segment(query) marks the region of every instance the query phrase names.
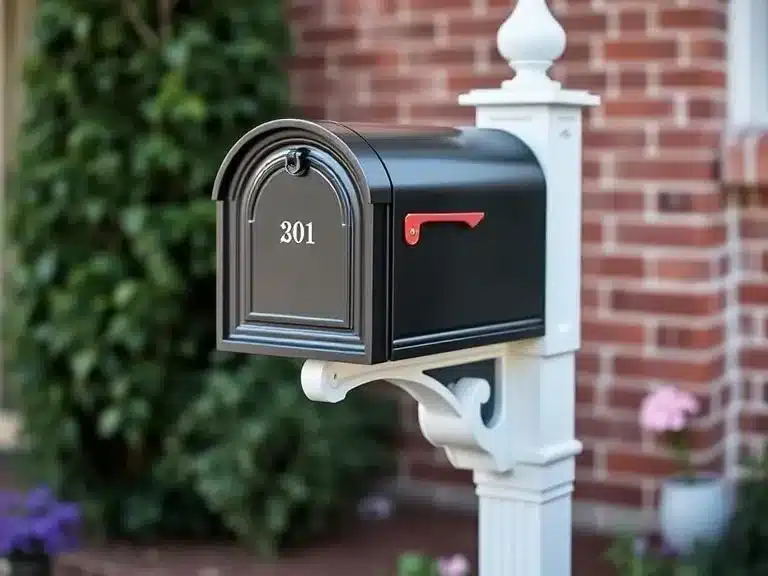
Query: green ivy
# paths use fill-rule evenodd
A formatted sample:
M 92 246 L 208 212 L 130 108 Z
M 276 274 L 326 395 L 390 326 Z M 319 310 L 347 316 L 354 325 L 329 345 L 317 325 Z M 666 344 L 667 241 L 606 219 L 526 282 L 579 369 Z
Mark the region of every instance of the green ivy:
M 107 536 L 135 537 L 235 535 L 266 553 L 318 532 L 378 474 L 386 460 L 383 440 L 395 419 L 382 403 L 360 395 L 337 406 L 317 405 L 303 398 L 295 361 L 215 353 L 215 205 L 209 197 L 215 173 L 228 148 L 249 128 L 285 113 L 288 101 L 285 62 L 291 48 L 282 2 L 266 0 L 39 0 L 32 43 L 26 62 L 25 114 L 17 151 L 19 163 L 7 201 L 7 227 L 12 248 L 5 333 L 11 381 L 17 389 L 37 476 L 47 479 L 61 494 L 84 502 L 88 516 Z

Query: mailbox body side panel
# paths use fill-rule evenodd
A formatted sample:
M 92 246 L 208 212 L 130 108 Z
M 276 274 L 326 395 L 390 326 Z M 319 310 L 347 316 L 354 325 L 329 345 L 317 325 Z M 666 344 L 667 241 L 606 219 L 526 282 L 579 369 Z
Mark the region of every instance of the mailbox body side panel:
M 469 128 L 378 132 L 365 134 L 382 159 L 393 182 L 392 241 L 391 361 L 478 346 L 537 337 L 544 335 L 546 214 L 546 182 L 541 167 L 532 151 L 519 138 L 502 131 Z M 422 223 L 414 229 L 407 228 L 414 218 Z

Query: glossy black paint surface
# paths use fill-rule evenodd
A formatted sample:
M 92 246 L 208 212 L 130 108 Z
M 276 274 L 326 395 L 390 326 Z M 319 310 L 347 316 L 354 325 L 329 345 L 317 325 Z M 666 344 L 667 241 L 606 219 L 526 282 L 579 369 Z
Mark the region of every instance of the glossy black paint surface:
M 223 350 L 369 364 L 542 335 L 544 326 L 545 181 L 535 155 L 517 138 L 502 131 L 471 128 L 409 127 L 282 120 L 264 124 L 245 135 L 227 155 L 217 177 L 212 197 L 218 201 L 218 348 Z M 407 213 L 485 212 L 483 220 L 474 228 L 458 223 L 426 223 L 415 246 L 405 242 L 404 219 Z M 283 242 L 280 222 L 311 224 L 311 242 Z

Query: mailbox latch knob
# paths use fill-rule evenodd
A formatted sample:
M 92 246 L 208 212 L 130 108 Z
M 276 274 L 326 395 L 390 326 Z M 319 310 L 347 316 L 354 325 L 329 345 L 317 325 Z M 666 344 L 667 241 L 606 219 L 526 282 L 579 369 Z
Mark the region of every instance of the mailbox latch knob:
M 288 173 L 294 176 L 302 176 L 306 174 L 309 168 L 309 150 L 305 148 L 298 148 L 290 150 L 286 155 L 284 167 Z
M 412 246 L 418 243 L 420 238 L 421 226 L 427 223 L 438 222 L 455 222 L 467 225 L 471 228 L 476 227 L 483 219 L 486 213 L 482 212 L 457 212 L 455 213 L 410 213 L 405 216 L 404 222 L 405 240 L 407 244 Z

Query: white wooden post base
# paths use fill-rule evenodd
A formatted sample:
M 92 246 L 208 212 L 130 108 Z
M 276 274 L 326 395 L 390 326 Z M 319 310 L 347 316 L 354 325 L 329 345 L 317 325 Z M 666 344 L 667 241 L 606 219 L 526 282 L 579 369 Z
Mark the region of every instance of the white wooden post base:
M 573 456 L 548 466 L 519 466 L 509 473 L 475 472 L 474 477 L 479 503 L 479 573 L 483 576 L 535 576 L 571 574 L 571 514 L 573 482 Z M 526 476 L 538 477 L 536 481 L 525 481 Z
M 302 369 L 302 384 L 305 394 L 314 401 L 339 402 L 352 390 L 372 381 L 385 380 L 404 390 L 419 402 L 419 421 L 422 432 L 432 444 L 445 449 L 451 463 L 458 468 L 473 470 L 480 503 L 480 576 L 570 576 L 571 503 L 574 475 L 574 459 L 582 447 L 574 437 L 574 356 L 571 352 L 547 358 L 539 354 L 540 340 L 482 347 L 426 357 L 369 366 L 307 360 Z M 479 378 L 464 378 L 447 386 L 424 373 L 433 369 L 466 364 L 494 358 L 497 368 L 494 414 L 487 426 L 483 421 L 480 410 L 490 396 L 490 383 Z

